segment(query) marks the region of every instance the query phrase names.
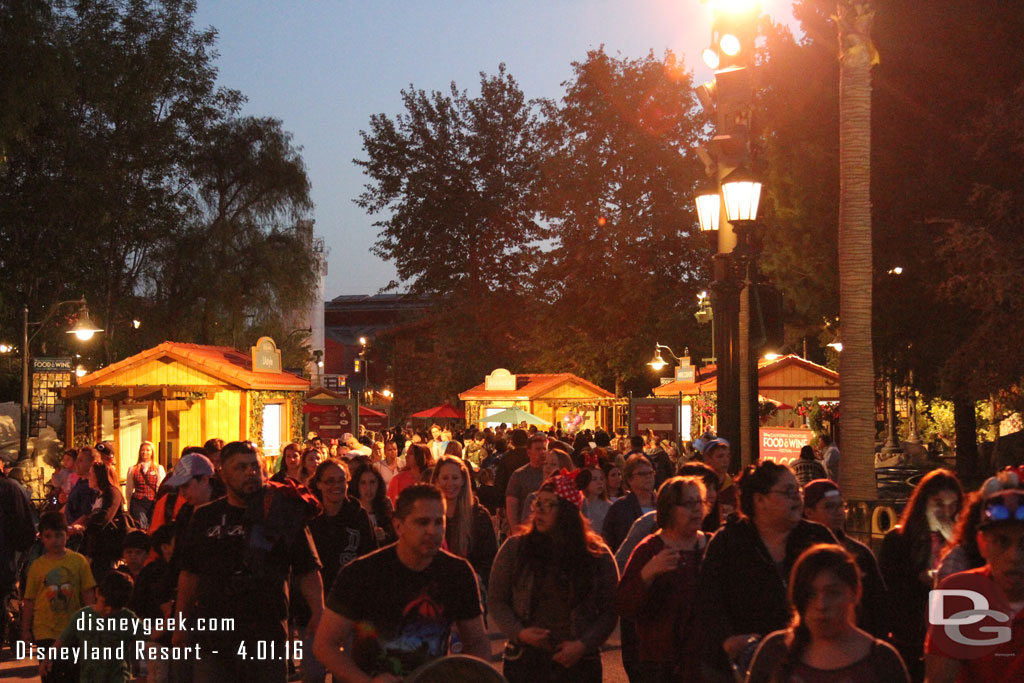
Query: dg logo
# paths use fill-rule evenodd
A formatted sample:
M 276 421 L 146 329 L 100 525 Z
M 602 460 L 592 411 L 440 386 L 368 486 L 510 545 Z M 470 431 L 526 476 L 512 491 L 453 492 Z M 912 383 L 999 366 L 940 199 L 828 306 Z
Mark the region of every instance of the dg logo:
M 955 659 L 975 659 L 995 652 L 1000 645 L 1010 642 L 1012 638 L 1012 630 L 1008 624 L 1011 618 L 1006 610 L 994 608 L 989 599 L 994 587 L 987 577 L 975 574 L 955 575 L 943 583 L 942 588 L 929 591 L 928 623 L 932 626 L 930 633 L 933 650 Z

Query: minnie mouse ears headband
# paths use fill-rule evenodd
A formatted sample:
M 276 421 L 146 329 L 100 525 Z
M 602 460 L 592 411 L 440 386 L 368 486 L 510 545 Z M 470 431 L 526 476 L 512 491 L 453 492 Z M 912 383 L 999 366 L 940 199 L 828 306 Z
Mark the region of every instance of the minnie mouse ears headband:
M 572 504 L 577 508 L 581 507 L 583 500 L 583 495 L 577 486 L 575 480 L 579 470 L 568 472 L 563 468 L 561 471 L 551 475 L 545 483 L 553 485 L 555 494 L 560 498 L 567 501 Z

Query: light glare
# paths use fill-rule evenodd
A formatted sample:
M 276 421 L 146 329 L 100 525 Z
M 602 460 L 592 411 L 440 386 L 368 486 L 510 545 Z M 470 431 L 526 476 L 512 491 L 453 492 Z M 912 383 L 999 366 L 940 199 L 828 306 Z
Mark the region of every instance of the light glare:
M 713 70 L 718 70 L 720 63 L 720 58 L 717 52 L 713 48 L 709 47 L 703 50 L 702 55 L 702 59 L 707 67 Z
M 735 35 L 729 34 L 724 34 L 719 41 L 719 45 L 723 53 L 729 56 L 735 56 L 741 51 L 741 45 L 739 40 Z

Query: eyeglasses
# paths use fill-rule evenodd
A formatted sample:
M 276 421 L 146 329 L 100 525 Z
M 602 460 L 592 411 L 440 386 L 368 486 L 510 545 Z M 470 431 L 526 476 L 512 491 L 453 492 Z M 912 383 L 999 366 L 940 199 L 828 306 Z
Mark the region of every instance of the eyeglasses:
M 321 483 L 325 485 L 332 485 L 343 484 L 347 483 L 347 480 L 344 476 L 339 478 L 325 478 L 321 480 Z
M 691 512 L 697 512 L 704 508 L 709 506 L 709 501 L 699 500 L 685 500 L 679 502 L 678 505 L 686 508 Z
M 655 473 L 653 469 L 646 469 L 642 470 L 638 470 L 633 472 L 633 476 L 644 476 L 642 477 L 650 476 L 654 476 Z
M 823 507 L 825 511 L 831 512 L 835 512 L 840 510 L 844 511 L 848 511 L 848 507 L 845 502 L 839 501 L 841 502 L 829 502 L 825 503 Z
M 769 492 L 778 494 L 788 498 L 795 499 L 801 498 L 801 492 L 798 486 L 789 486 L 782 489 L 770 489 Z
M 557 501 L 544 500 L 546 501 L 535 499 L 531 503 L 531 510 L 547 513 L 556 507 Z

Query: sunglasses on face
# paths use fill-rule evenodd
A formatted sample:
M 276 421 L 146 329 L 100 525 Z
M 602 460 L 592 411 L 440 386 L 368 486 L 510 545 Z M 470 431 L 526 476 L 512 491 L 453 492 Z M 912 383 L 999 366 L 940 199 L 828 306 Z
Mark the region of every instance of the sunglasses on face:
M 1019 521 L 1024 521 L 1024 494 L 1001 495 L 997 500 L 990 501 L 986 504 L 983 515 L 985 521 L 994 522 L 1008 521 L 1012 520 Z

